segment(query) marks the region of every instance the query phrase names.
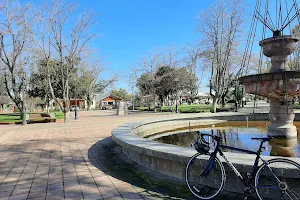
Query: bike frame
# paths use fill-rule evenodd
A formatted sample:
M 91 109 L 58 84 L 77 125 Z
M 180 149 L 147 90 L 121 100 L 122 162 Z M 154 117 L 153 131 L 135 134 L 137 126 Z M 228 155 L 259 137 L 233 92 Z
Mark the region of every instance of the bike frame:
M 264 160 L 260 155 L 262 151 L 264 141 L 261 141 L 259 148 L 256 152 L 244 149 L 238 148 L 220 144 L 220 140 L 216 140 L 217 142 L 216 148 L 215 148 L 214 152 L 212 152 L 210 156 L 214 159 L 217 155 L 218 152 L 224 159 L 229 166 L 234 172 L 235 174 L 241 181 L 246 187 L 250 187 L 249 186 L 254 180 L 255 175 L 259 168 L 258 163 L 259 165 L 259 160 L 260 160 L 264 163 L 268 162 Z M 246 178 L 242 176 L 238 170 L 236 168 L 227 158 L 222 151 L 222 149 L 228 149 L 241 152 L 245 152 L 244 153 L 256 155 L 256 159 L 255 159 L 253 167 L 251 172 Z M 206 136 L 212 137 L 212 135 L 208 134 L 202 134 L 203 136 L 207 135 Z M 273 175 L 277 178 L 275 174 L 273 173 L 271 169 L 270 169 Z
M 266 163 L 266 161 L 260 156 L 263 143 L 264 142 L 261 142 L 260 146 L 257 152 L 234 147 L 223 145 L 219 144 L 219 141 L 218 144 L 215 150 L 211 155 L 214 159 L 216 157 L 217 153 L 218 152 L 224 159 L 229 166 L 234 172 L 236 176 L 240 179 L 243 184 L 247 187 L 251 184 L 254 180 L 255 175 L 259 168 L 258 164 L 260 159 L 263 163 Z M 227 149 L 242 152 L 249 154 L 257 155 L 255 160 L 254 163 L 252 170 L 248 176 L 247 178 L 243 177 L 233 164 L 230 162 L 224 154 L 221 149 Z

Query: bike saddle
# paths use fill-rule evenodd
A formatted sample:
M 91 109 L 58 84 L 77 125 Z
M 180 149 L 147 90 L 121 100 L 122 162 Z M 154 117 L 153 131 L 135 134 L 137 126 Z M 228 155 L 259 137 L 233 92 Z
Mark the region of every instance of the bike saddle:
M 263 141 L 263 142 L 272 140 L 274 137 L 269 137 L 261 138 L 255 137 L 250 139 L 255 140 Z

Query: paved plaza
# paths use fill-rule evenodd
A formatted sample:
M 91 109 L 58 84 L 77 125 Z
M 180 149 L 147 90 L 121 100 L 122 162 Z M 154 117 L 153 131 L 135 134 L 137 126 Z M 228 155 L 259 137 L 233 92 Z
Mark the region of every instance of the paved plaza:
M 128 122 L 159 117 L 156 115 L 164 116 L 170 114 L 158 114 L 152 113 L 144 114 L 136 113 L 126 116 L 117 116 L 111 111 L 94 111 L 88 112 L 82 111 L 78 121 L 72 120 L 66 124 L 62 123 L 31 124 L 26 126 L 16 125 L 0 125 L 0 200 L 43 199 L 109 199 L 113 200 L 124 199 L 194 199 L 184 184 L 175 184 L 175 180 L 157 174 L 137 165 L 125 157 L 120 148 L 111 138 L 111 130 L 117 126 Z M 243 199 L 243 195 L 235 195 L 227 193 L 223 193 L 218 199 Z

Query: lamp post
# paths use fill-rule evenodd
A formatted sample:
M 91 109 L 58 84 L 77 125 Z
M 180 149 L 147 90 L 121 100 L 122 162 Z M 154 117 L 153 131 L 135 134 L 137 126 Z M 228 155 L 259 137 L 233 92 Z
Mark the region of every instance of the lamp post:
M 22 81 L 22 100 L 23 98 L 22 103 L 22 125 L 26 125 L 27 124 L 26 117 L 26 109 L 25 94 L 26 86 L 25 88 L 26 78 L 26 72 L 22 71 L 19 74 L 20 77 Z
M 238 99 L 239 101 L 238 97 L 240 90 L 240 88 L 238 84 L 238 80 L 235 80 L 235 112 L 238 112 L 239 106 L 239 104 Z
M 134 86 L 132 86 L 132 111 L 134 111 Z
M 77 80 L 75 76 L 75 120 L 78 120 L 78 116 L 77 103 Z M 78 108 L 79 110 L 79 107 Z
M 178 82 L 179 80 L 177 76 L 174 80 L 175 82 L 176 87 L 175 85 L 176 89 L 176 113 L 178 113 L 178 91 L 179 93 L 178 88 Z

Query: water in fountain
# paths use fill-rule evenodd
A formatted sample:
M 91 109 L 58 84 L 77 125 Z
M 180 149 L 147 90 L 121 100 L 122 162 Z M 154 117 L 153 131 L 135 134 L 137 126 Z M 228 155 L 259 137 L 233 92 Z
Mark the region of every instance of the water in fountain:
M 222 144 L 250 150 L 256 151 L 261 141 L 251 140 L 252 137 L 266 137 L 268 133 L 268 127 L 271 122 L 261 121 L 249 121 L 248 124 L 243 121 L 231 121 L 217 124 L 213 127 L 209 125 L 206 127 L 193 127 L 192 130 L 183 130 L 181 133 L 176 130 L 167 132 L 170 133 L 165 135 L 160 135 L 156 137 L 150 138 L 163 143 L 193 148 L 189 145 L 196 140 L 199 131 L 203 133 L 218 135 L 221 139 Z M 269 147 L 262 152 L 263 155 L 267 155 L 291 157 L 300 157 L 300 140 L 297 141 L 297 138 L 290 138 L 288 139 L 276 139 L 269 143 L 263 146 Z M 295 125 L 300 128 L 300 122 L 296 122 Z

